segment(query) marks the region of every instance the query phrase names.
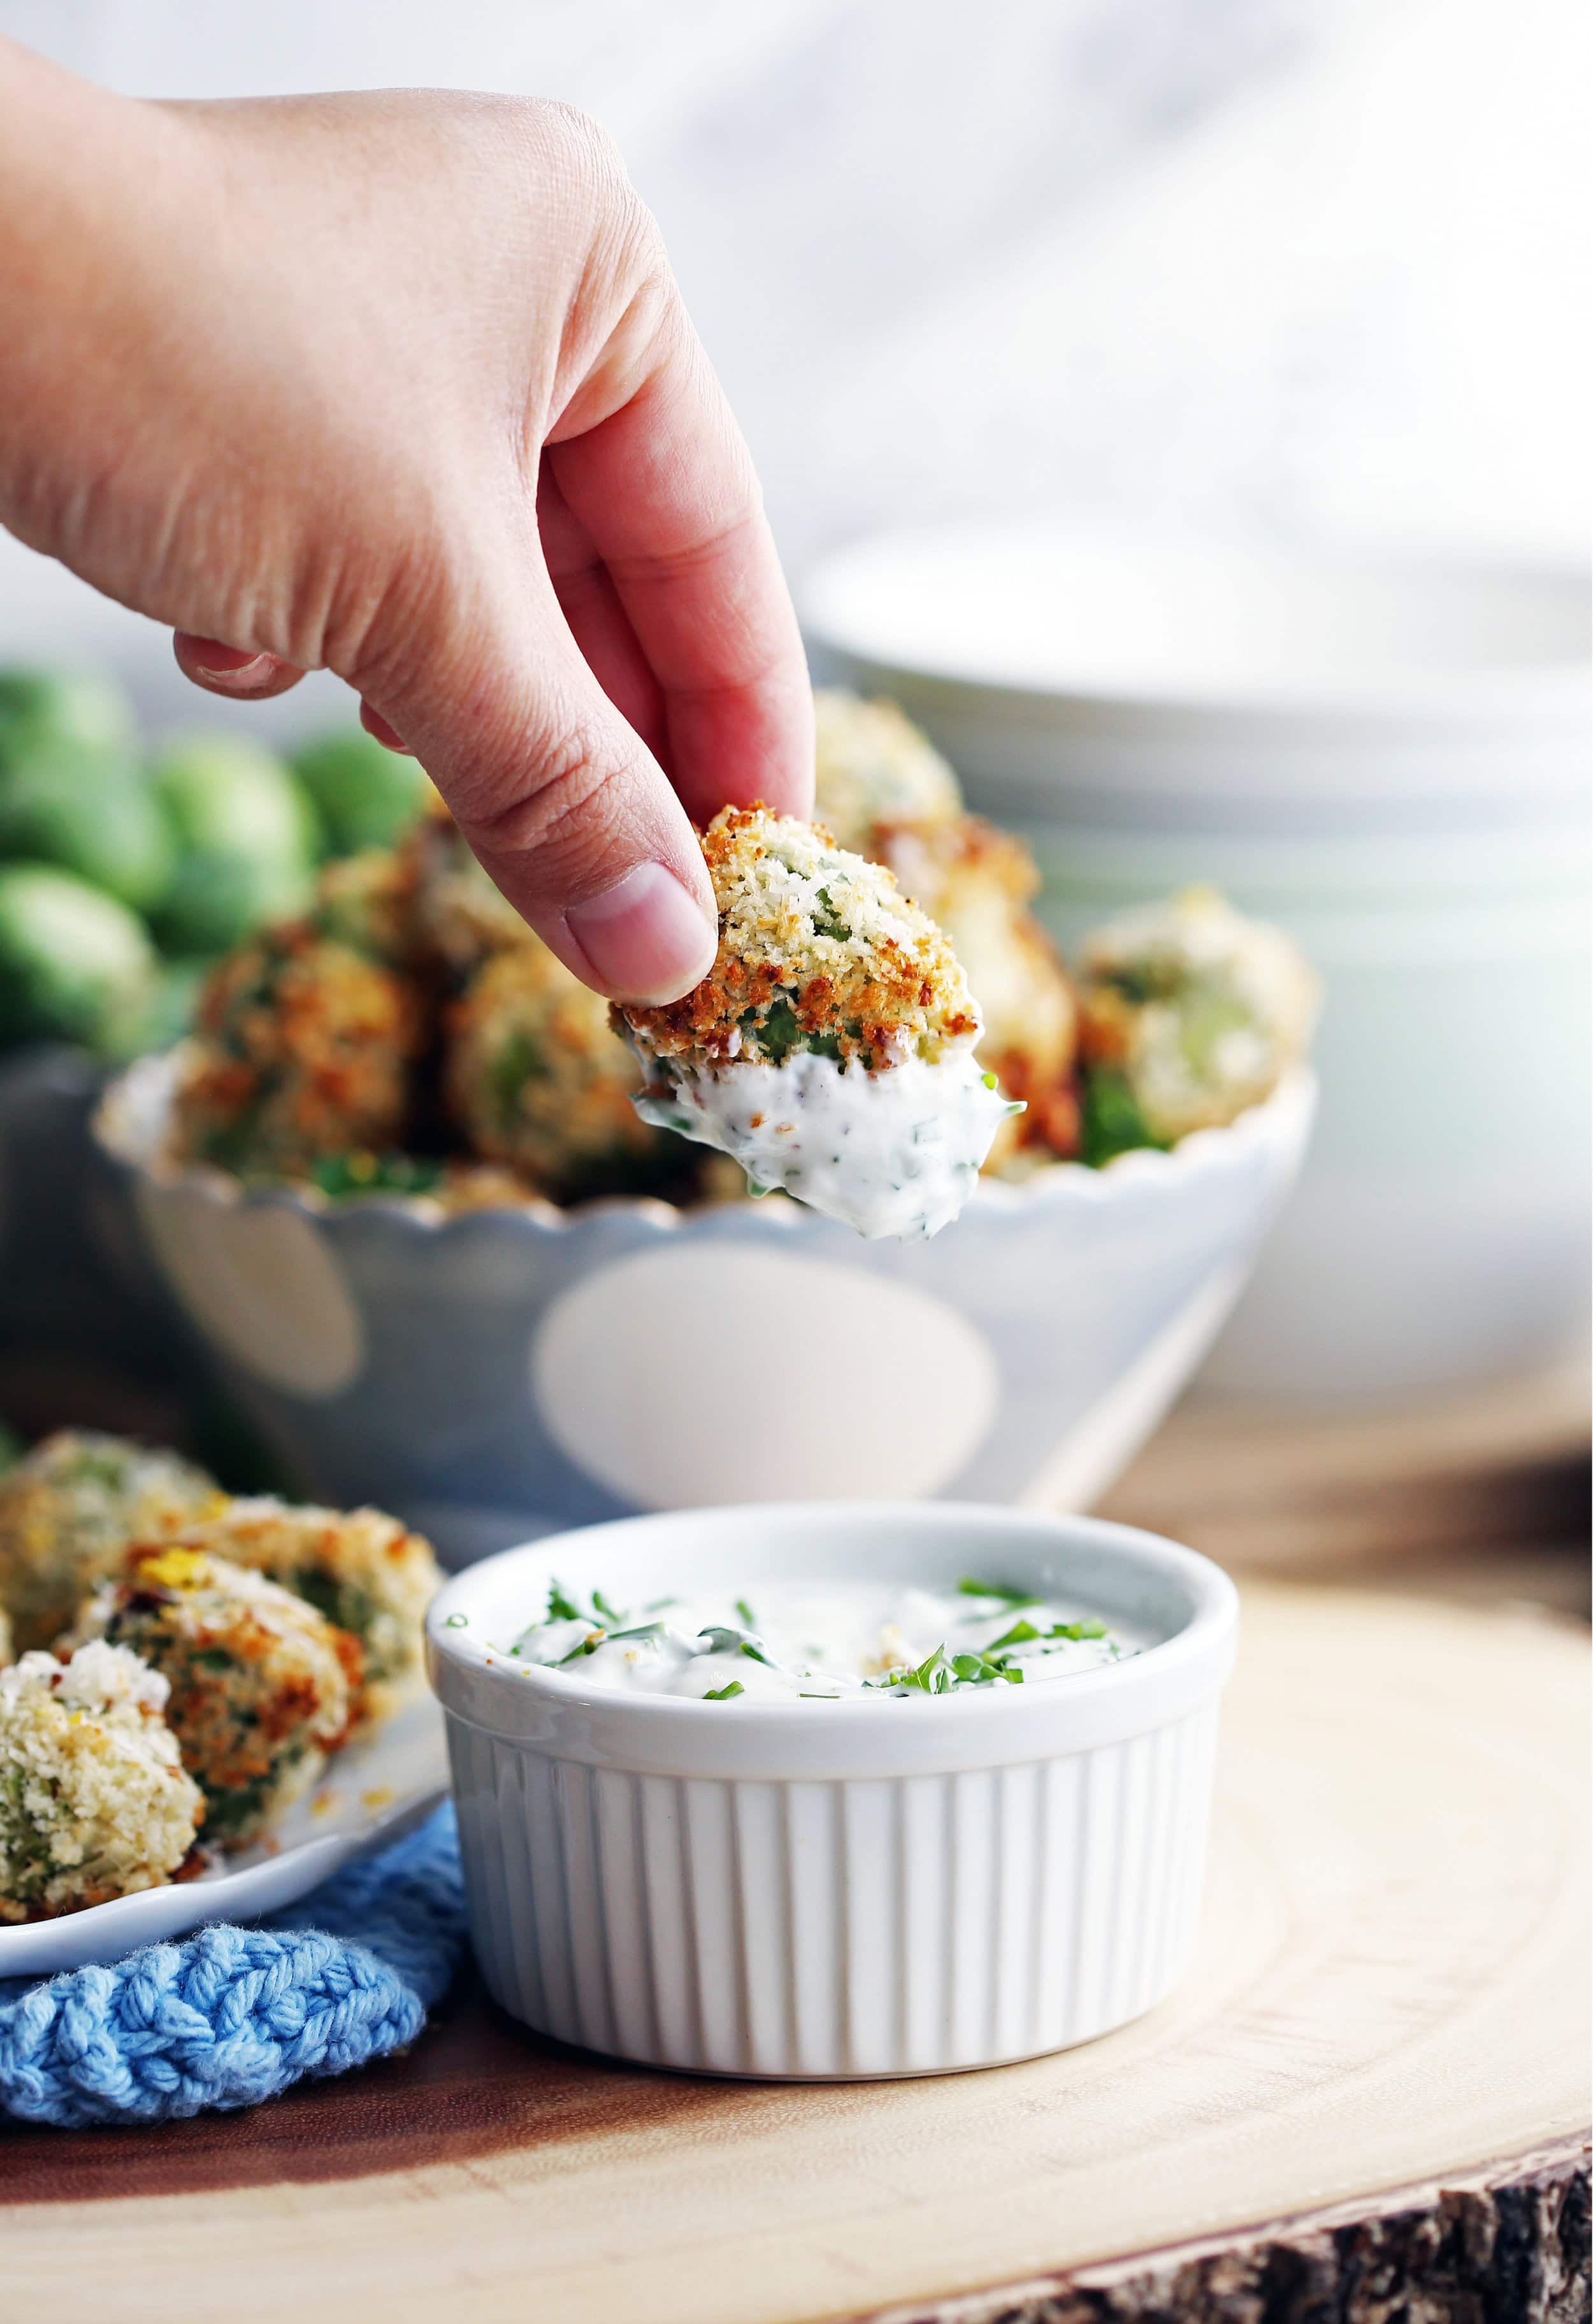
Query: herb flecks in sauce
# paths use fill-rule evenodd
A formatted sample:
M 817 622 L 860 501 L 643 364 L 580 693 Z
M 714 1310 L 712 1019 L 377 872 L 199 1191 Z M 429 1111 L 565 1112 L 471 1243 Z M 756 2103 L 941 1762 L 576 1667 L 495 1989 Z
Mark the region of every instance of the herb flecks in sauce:
M 676 1599 L 650 1601 L 639 1620 L 597 1588 L 582 1599 L 556 1582 L 549 1587 L 545 1616 L 508 1647 L 520 1665 L 560 1669 L 584 1683 L 717 1702 L 931 1697 L 1054 1679 L 1110 1663 L 1136 1649 L 1095 1616 L 1077 1615 L 1014 1583 L 986 1583 L 968 1577 L 944 1592 L 849 1581 L 825 1585 L 767 1584 L 760 1591 L 760 1623 L 747 1597 L 690 1606 Z

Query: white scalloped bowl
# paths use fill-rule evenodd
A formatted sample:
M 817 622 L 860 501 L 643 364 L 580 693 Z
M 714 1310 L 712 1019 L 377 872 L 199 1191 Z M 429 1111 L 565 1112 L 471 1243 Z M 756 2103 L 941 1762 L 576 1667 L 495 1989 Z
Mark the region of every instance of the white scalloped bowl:
M 1192 1134 L 1172 1153 L 1134 1152 L 1098 1172 L 1065 1163 L 1020 1185 L 984 1182 L 962 1219 L 928 1243 L 872 1243 L 782 1197 L 682 1210 L 655 1200 L 604 1201 L 569 1213 L 538 1202 L 454 1216 L 426 1197 L 330 1203 L 304 1188 L 245 1189 L 224 1173 L 162 1160 L 175 1066 L 159 1056 L 142 1060 L 110 1087 L 95 1120 L 153 1262 L 219 1375 L 309 1489 L 338 1505 L 373 1499 L 429 1534 L 453 1564 L 539 1533 L 649 1510 L 747 1500 L 956 1499 L 1079 1510 L 1107 1489 L 1186 1382 L 1245 1282 L 1311 1134 L 1316 1084 L 1303 1068 L 1231 1127 Z

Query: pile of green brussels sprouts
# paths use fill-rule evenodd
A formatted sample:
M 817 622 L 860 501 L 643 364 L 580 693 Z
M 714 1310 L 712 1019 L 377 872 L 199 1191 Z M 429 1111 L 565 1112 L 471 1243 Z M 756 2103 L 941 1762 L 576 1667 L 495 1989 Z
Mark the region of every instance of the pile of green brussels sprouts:
M 241 733 L 190 732 L 147 744 L 123 689 L 107 678 L 39 669 L 0 668 L 0 1052 L 33 1041 L 69 1041 L 114 1061 L 175 1038 L 184 1029 L 208 964 L 263 923 L 291 916 L 307 901 L 318 861 L 394 842 L 421 808 L 427 780 L 415 762 L 385 751 L 356 725 L 310 740 L 288 761 Z

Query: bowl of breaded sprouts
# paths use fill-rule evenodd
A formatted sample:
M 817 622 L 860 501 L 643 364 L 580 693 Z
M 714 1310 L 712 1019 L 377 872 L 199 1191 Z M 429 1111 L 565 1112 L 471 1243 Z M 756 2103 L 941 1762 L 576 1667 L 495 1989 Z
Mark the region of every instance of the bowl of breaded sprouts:
M 719 910 L 719 954 L 700 986 L 667 1008 L 616 1010 L 569 973 L 492 886 L 440 805 L 401 842 L 326 867 L 309 911 L 243 944 L 211 973 L 189 1039 L 133 1065 L 107 1092 L 96 1127 L 154 1267 L 227 1384 L 306 1486 L 330 1502 L 379 1497 L 455 1563 L 552 1526 L 711 1500 L 946 1495 L 1082 1508 L 1105 1489 L 1188 1378 L 1240 1289 L 1310 1135 L 1317 980 L 1287 937 L 1195 889 L 1109 922 L 1065 965 L 1029 910 L 1039 879 L 1023 843 L 966 812 L 954 770 L 892 704 L 820 693 L 815 821 L 728 808 L 700 835 Z
M 60 1917 L 200 1877 L 276 1845 L 287 1820 L 354 1744 L 369 1748 L 389 1722 L 424 1706 L 421 1677 L 422 1617 L 440 1578 L 430 1545 L 394 1519 L 369 1507 L 347 1512 L 227 1493 L 191 1460 L 97 1432 L 64 1430 L 46 1438 L 0 1476 L 0 1928 Z M 366 1799 L 373 1827 L 390 1801 Z

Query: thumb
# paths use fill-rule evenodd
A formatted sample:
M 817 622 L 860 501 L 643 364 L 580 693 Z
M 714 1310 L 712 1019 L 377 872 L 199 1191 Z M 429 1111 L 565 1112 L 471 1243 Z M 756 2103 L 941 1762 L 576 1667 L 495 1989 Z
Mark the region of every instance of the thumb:
M 377 669 L 355 678 L 364 697 L 424 763 L 473 851 L 505 895 L 578 978 L 614 1000 L 658 1004 L 679 997 L 708 973 L 718 945 L 717 908 L 699 843 L 684 809 L 655 758 L 609 701 L 576 646 L 541 563 L 464 620 L 451 613 L 441 638 L 407 640 L 401 678 Z

